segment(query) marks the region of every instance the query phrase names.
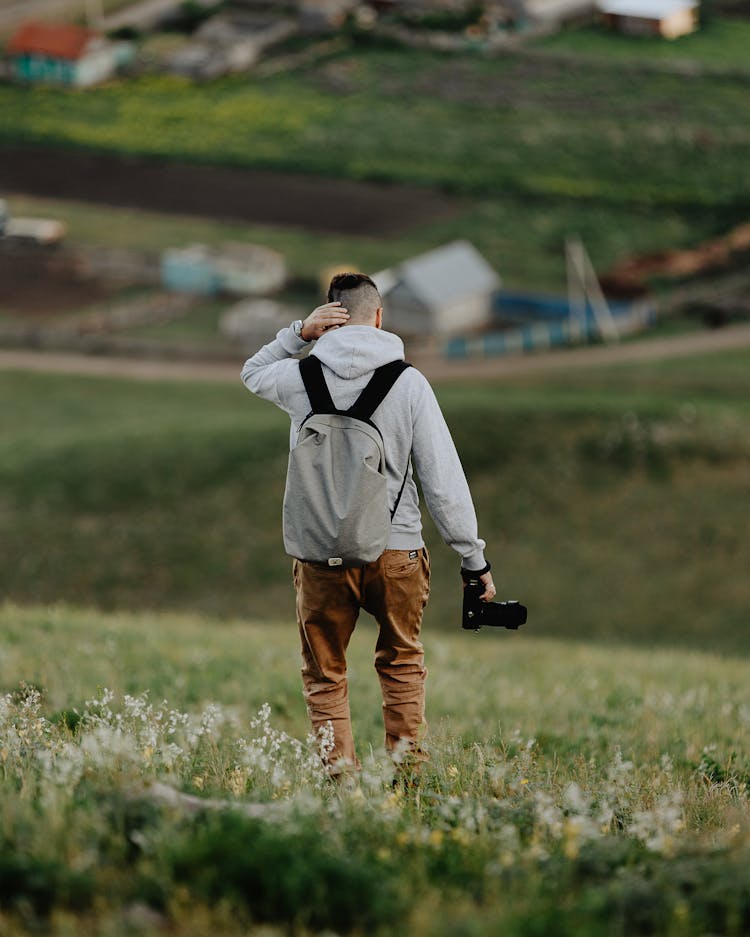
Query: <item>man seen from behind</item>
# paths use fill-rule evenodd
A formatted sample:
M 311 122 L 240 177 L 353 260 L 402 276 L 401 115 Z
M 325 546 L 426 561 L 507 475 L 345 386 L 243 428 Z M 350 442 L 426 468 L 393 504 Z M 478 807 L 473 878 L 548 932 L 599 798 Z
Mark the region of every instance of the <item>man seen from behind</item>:
M 473 571 L 484 584 L 483 601 L 493 600 L 495 591 L 468 485 L 453 441 L 429 382 L 413 367 L 405 367 L 370 418 L 383 440 L 387 494 L 392 512 L 386 548 L 375 560 L 359 565 L 330 565 L 295 556 L 293 567 L 297 620 L 301 639 L 303 691 L 314 732 L 321 733 L 330 722 L 333 731 L 332 750 L 326 753 L 327 768 L 333 776 L 359 767 L 351 725 L 348 694 L 346 652 L 361 608 L 372 614 L 379 626 L 374 661 L 382 692 L 386 750 L 414 767 L 425 758 L 425 681 L 427 673 L 420 636 L 423 613 L 429 594 L 430 565 L 423 539 L 418 495 L 413 473 L 419 476 L 427 507 L 444 541 L 459 554 L 463 571 Z M 321 362 L 324 381 L 337 412 L 345 411 L 357 401 L 378 367 L 405 358 L 401 338 L 383 329 L 383 304 L 374 282 L 362 273 L 345 273 L 332 278 L 327 301 L 302 321 L 293 322 L 245 363 L 241 377 L 248 390 L 283 409 L 291 418 L 290 450 L 295 448 L 302 427 L 311 412 L 311 404 L 297 357 L 313 345 L 309 353 Z

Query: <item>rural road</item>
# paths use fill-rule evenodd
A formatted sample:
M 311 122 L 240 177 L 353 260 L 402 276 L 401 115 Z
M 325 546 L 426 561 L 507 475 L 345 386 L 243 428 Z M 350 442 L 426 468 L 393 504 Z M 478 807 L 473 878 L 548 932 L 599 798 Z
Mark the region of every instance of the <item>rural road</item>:
M 654 361 L 734 348 L 750 347 L 750 325 L 741 325 L 715 330 L 640 341 L 617 346 L 598 346 L 500 358 L 449 360 L 433 355 L 409 355 L 409 359 L 431 380 L 443 382 L 452 381 L 499 380 L 525 374 L 604 366 L 626 362 Z M 0 370 L 10 370 L 126 378 L 138 380 L 238 383 L 243 354 L 239 352 L 235 363 L 146 360 L 27 350 L 0 350 Z
M 130 27 L 145 31 L 154 27 L 169 14 L 180 6 L 180 0 L 141 0 L 141 2 L 135 2 L 118 12 L 104 18 L 100 28 L 107 32 L 126 27 Z
M 64 20 L 68 18 L 72 10 L 79 12 L 84 8 L 83 0 L 0 0 L 0 35 L 5 35 L 10 33 L 18 27 L 23 21 L 36 18 L 47 19 L 58 17 Z
M 66 21 L 73 15 L 78 15 L 87 10 L 96 23 L 99 19 L 103 5 L 101 0 L 21 0 L 0 0 L 0 32 L 10 31 L 15 28 L 23 21 L 34 18 L 50 18 L 57 17 Z M 133 26 L 140 29 L 149 29 L 180 5 L 180 0 L 141 0 L 141 2 L 133 2 L 117 12 L 106 16 L 100 24 L 100 28 L 107 32 L 124 26 Z

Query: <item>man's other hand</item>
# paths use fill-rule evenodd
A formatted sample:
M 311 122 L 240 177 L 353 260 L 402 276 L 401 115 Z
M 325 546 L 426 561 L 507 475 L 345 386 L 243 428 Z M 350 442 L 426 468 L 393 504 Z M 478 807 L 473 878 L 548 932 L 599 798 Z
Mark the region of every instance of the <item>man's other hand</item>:
M 326 331 L 337 328 L 346 323 L 349 318 L 348 312 L 340 302 L 331 302 L 318 307 L 304 320 L 300 334 L 302 339 L 308 342 L 316 340 Z
M 479 577 L 485 587 L 485 591 L 479 598 L 483 601 L 492 601 L 495 597 L 497 593 L 493 581 L 491 572 L 488 572 Z

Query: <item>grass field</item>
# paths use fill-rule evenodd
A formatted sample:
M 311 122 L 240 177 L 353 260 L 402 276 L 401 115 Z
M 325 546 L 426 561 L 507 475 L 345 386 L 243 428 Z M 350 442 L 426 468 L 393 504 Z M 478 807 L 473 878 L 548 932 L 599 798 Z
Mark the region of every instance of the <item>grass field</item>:
M 430 760 L 417 787 L 393 787 L 394 768 L 382 753 L 379 691 L 372 665 L 373 623 L 363 615 L 350 649 L 351 706 L 364 771 L 349 785 L 333 788 L 320 771 L 319 740 L 307 736 L 288 557 L 283 554 L 279 522 L 288 443 L 287 418 L 242 389 L 230 387 L 0 372 L 0 543 L 0 935 L 11 937 L 151 937 L 369 935 L 376 937 L 742 937 L 750 931 L 750 687 L 748 680 L 750 558 L 745 507 L 750 456 L 750 352 L 737 350 L 679 360 L 544 374 L 436 389 L 468 474 L 501 597 L 519 597 L 530 607 L 529 623 L 519 632 L 461 633 L 458 561 L 425 523 L 434 576 L 425 622 Z M 473 238 L 511 285 L 560 287 L 563 236 L 578 230 L 601 268 L 628 252 L 693 243 L 745 218 L 750 202 L 746 88 L 734 79 L 626 74 L 613 67 L 449 58 L 374 48 L 352 50 L 308 70 L 259 82 L 236 78 L 198 87 L 149 78 L 80 95 L 0 87 L 1 139 L 280 168 L 445 187 L 465 199 L 457 218 L 380 243 L 370 238 L 341 238 L 14 198 L 13 211 L 63 216 L 74 240 L 149 247 L 240 236 L 284 250 L 296 274 L 308 278 L 338 258 L 372 270 L 452 236 Z M 600 58 L 599 39 L 560 37 Z
M 742 936 L 750 920 L 750 811 L 748 801 L 750 719 L 747 662 L 682 651 L 611 650 L 517 634 L 426 634 L 431 758 L 418 788 L 405 792 L 391 788 L 392 769 L 381 751 L 377 680 L 370 664 L 374 635 L 368 626 L 357 629 L 350 652 L 352 711 L 364 769 L 354 785 L 332 789 L 320 773 L 299 690 L 297 638 L 291 622 L 218 621 L 197 616 L 105 614 L 62 607 L 21 609 L 7 603 L 0 611 L 0 925 L 4 934 L 102 935 L 329 934 L 596 937 L 645 934 Z M 156 802 L 155 782 L 208 801 L 204 807 Z
M 81 94 L 62 90 L 1 87 L 2 139 L 223 163 L 438 186 L 469 194 L 568 197 L 668 209 L 731 207 L 739 197 L 745 209 L 748 200 L 746 98 L 741 82 L 711 78 L 692 80 L 688 95 L 684 76 L 629 74 L 626 83 L 618 72 L 511 60 L 450 60 L 425 54 L 370 50 L 337 57 L 320 71 L 273 77 L 261 82 L 231 77 L 203 85 L 190 85 L 177 78 L 144 77 Z
M 465 199 L 465 208 L 451 220 L 410 230 L 382 245 L 368 238 L 338 239 L 269 230 L 252 232 L 275 246 L 286 245 L 306 270 L 317 257 L 352 259 L 371 270 L 457 236 L 474 240 L 511 286 L 560 288 L 565 280 L 561 254 L 566 234 L 580 233 L 600 271 L 631 253 L 695 244 L 746 218 L 750 204 L 748 105 L 743 83 L 731 77 L 692 77 L 631 71 L 624 77 L 615 58 L 611 68 L 546 59 L 456 57 L 374 47 L 355 47 L 294 73 L 259 79 L 235 77 L 195 86 L 170 78 L 145 77 L 82 93 L 0 86 L 1 140 L 295 171 L 344 178 L 409 183 L 445 189 Z M 93 234 L 113 225 L 91 225 L 77 208 L 74 216 Z M 101 235 L 105 242 L 124 235 L 105 230 Z M 178 240 L 189 235 L 182 223 Z
M 471 239 L 498 271 L 507 287 L 565 291 L 564 242 L 570 232 L 580 232 L 601 271 L 634 251 L 660 250 L 665 245 L 691 246 L 714 232 L 707 213 L 697 222 L 676 212 L 654 213 L 634 207 L 607 207 L 587 206 L 585 211 L 567 200 L 544 199 L 537 202 L 505 196 L 492 199 L 461 199 L 456 216 L 449 220 L 409 228 L 389 238 L 334 235 L 289 228 L 245 224 L 124 209 L 50 199 L 16 196 L 8 200 L 13 214 L 59 218 L 68 226 L 70 246 L 79 243 L 145 249 L 158 252 L 168 247 L 196 243 L 219 244 L 228 240 L 246 240 L 270 246 L 284 253 L 293 276 L 316 285 L 321 272 L 338 263 L 374 272 L 456 238 Z
M 524 599 L 532 609 L 534 634 L 687 646 L 746 654 L 750 587 L 744 513 L 748 466 L 748 352 L 739 350 L 705 357 L 505 380 L 504 384 L 442 387 L 437 390 L 472 485 L 480 521 L 502 594 Z M 7 373 L 0 375 L 1 395 L 14 403 L 0 415 L 0 509 L 4 532 L 0 548 L 0 592 L 23 603 L 63 601 L 106 608 L 182 609 L 217 616 L 249 615 L 260 620 L 292 618 L 290 568 L 281 543 L 280 512 L 288 445 L 288 424 L 284 415 L 235 386 L 168 384 Z M 428 620 L 431 628 L 457 628 L 460 597 L 456 558 L 443 546 L 428 520 L 425 535 L 433 557 L 434 581 Z
M 598 26 L 566 29 L 537 43 L 539 48 L 588 56 L 601 60 L 635 64 L 646 62 L 700 64 L 717 71 L 722 69 L 744 71 L 750 68 L 747 52 L 750 41 L 750 23 L 740 18 L 726 19 L 712 17 L 695 32 L 672 41 L 666 41 L 658 37 L 632 37 L 607 30 Z

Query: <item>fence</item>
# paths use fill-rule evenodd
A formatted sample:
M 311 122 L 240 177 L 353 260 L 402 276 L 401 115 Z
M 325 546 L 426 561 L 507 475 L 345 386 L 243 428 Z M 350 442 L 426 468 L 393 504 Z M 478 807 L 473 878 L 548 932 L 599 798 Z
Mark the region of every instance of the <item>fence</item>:
M 495 299 L 493 319 L 497 327 L 480 334 L 456 337 L 448 340 L 444 347 L 444 354 L 449 358 L 484 357 L 536 351 L 582 343 L 601 337 L 600 324 L 589 302 L 572 311 L 567 299 L 530 294 L 502 292 Z M 639 300 L 631 303 L 608 303 L 609 308 L 618 336 L 635 333 L 651 326 L 656 318 L 655 308 L 649 300 Z

